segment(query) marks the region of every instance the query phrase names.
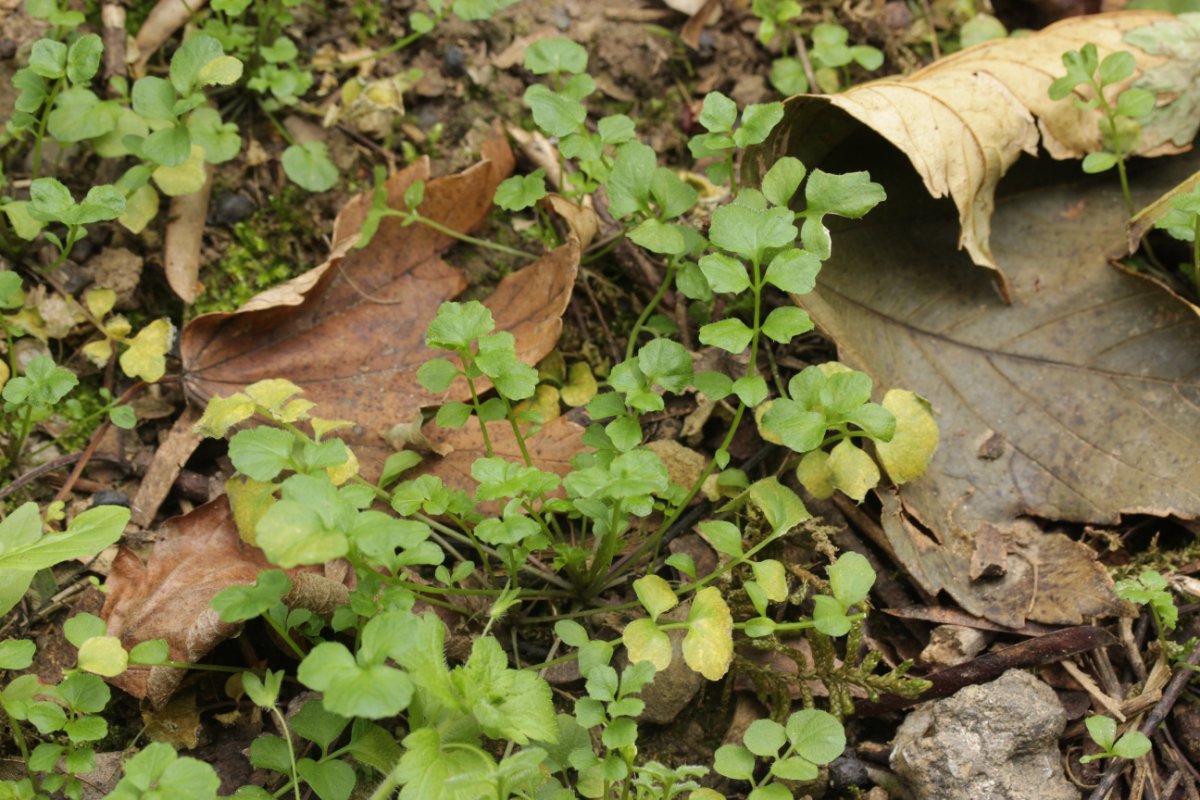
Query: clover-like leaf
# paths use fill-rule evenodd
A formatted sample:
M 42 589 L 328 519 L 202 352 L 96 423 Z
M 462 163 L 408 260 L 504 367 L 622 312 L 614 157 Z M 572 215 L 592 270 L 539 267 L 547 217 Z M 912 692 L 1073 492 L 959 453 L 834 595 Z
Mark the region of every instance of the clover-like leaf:
M 284 151 L 281 160 L 286 174 L 294 183 L 311 192 L 323 192 L 329 190 L 336 184 L 338 176 L 337 167 L 329 160 L 327 144 L 317 141 L 310 141 L 302 144 L 293 144 Z
M 583 73 L 587 68 L 588 54 L 585 48 L 570 39 L 562 37 L 541 39 L 529 45 L 525 52 L 524 67 L 535 74 Z
M 682 644 L 682 650 L 685 661 L 690 667 L 711 681 L 719 680 L 725 675 L 732 660 L 733 652 L 732 630 L 733 624 L 731 613 L 720 592 L 716 587 L 709 586 L 702 589 L 694 596 L 688 619 L 688 631 Z

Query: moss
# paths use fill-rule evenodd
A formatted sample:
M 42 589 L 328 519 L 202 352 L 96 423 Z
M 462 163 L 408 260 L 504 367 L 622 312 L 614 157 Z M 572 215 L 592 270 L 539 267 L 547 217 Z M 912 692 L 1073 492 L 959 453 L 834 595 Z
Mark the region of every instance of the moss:
M 191 309 L 192 316 L 212 312 L 233 310 L 260 292 L 294 277 L 315 265 L 311 254 L 322 251 L 324 246 L 317 228 L 305 209 L 311 207 L 305 192 L 289 185 L 278 197 L 273 197 L 249 219 L 233 224 L 232 239 L 221 260 L 203 274 L 205 289 Z

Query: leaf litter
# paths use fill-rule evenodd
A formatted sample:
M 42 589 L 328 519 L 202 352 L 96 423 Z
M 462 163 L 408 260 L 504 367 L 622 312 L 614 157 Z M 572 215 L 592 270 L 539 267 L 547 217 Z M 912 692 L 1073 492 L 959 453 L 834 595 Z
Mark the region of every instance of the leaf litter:
M 1039 128 L 1043 145 L 1055 158 L 1074 158 L 1098 147 L 1095 120 L 1067 103 L 1047 109 L 1043 99 L 1063 49 L 1090 39 L 1117 49 L 1130 31 L 1171 24 L 1159 15 L 1130 13 L 1068 20 L 1035 35 L 975 47 L 902 80 L 865 83 L 833 98 L 795 97 L 775 138 L 747 160 L 752 172 L 785 152 L 822 169 L 865 169 L 887 189 L 889 200 L 862 221 L 840 221 L 835 250 L 812 294 L 796 299 L 838 346 L 842 359 L 871 375 L 878 385 L 908 386 L 932 403 L 943 442 L 924 477 L 883 498 L 886 541 L 915 581 L 932 596 L 944 590 L 968 612 L 1013 628 L 1027 621 L 1069 625 L 1118 610 L 1110 579 L 1090 549 L 1029 519 L 1112 525 L 1130 513 L 1193 518 L 1200 514 L 1200 464 L 1195 457 L 1200 417 L 1200 323 L 1187 303 L 1143 279 L 1112 268 L 1109 257 L 1122 252 L 1125 211 L 1113 176 L 1081 176 L 1075 163 L 1016 161 L 1022 152 L 1035 153 Z M 1193 154 L 1134 165 L 1134 192 L 1144 205 L 1195 172 L 1200 159 Z M 1179 120 L 1166 115 L 1142 137 L 1142 154 L 1174 154 Z M 1196 88 L 1194 78 L 1171 98 L 1164 88 L 1160 101 L 1183 102 Z M 1137 58 L 1145 76 L 1164 62 L 1143 54 Z

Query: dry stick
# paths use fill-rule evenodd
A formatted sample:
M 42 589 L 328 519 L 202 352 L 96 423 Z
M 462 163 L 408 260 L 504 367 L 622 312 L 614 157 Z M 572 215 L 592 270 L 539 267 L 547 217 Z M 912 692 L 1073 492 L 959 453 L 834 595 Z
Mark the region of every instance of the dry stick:
M 1115 643 L 1115 638 L 1106 629 L 1090 626 L 1079 626 L 1062 629 L 1039 638 L 1024 641 L 999 651 L 984 654 L 967 663 L 922 676 L 934 685 L 915 699 L 883 694 L 877 702 L 856 702 L 856 716 L 872 716 L 905 708 L 929 700 L 948 696 L 967 686 L 993 681 L 1009 669 L 1044 666 L 1096 648 L 1109 646 Z
M 25 485 L 55 471 L 74 464 L 82 457 L 82 453 L 73 453 L 51 460 L 29 470 L 7 485 L 0 489 L 0 500 L 3 500 Z M 119 457 L 106 454 L 94 454 L 92 458 L 120 465 L 125 464 L 124 460 Z
M 71 490 L 93 456 L 103 437 L 111 425 L 111 421 L 107 416 L 93 434 L 86 448 L 81 454 L 74 468 L 56 494 L 53 502 L 62 501 Z M 114 405 L 115 407 L 127 402 L 135 394 L 143 389 L 147 385 L 144 381 L 139 380 L 123 393 Z
M 794 36 L 794 41 L 797 53 L 807 80 L 809 85 L 809 91 L 815 93 L 819 93 L 822 91 L 816 81 L 815 73 L 811 64 L 807 47 L 802 34 L 797 31 Z
M 1200 645 L 1196 645 L 1182 668 L 1178 670 L 1164 692 L 1162 699 L 1147 716 L 1140 729 L 1144 736 L 1150 737 L 1165 719 L 1194 674 L 1191 668 L 1200 664 Z M 1098 786 L 1089 797 L 1089 800 L 1104 800 L 1127 765 L 1125 759 L 1114 759 L 1105 771 Z

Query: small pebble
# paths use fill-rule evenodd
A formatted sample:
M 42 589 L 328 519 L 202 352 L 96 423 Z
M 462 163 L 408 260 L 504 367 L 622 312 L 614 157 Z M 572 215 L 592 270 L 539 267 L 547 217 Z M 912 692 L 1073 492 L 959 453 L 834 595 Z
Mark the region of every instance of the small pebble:
M 466 74 L 465 59 L 465 55 L 462 49 L 455 45 L 448 45 L 443 56 L 443 71 L 447 77 L 456 78 L 460 78 Z
M 703 59 L 710 59 L 715 55 L 716 49 L 716 43 L 714 33 L 710 30 L 706 29 L 702 31 L 698 41 L 698 55 Z
M 243 194 L 234 192 L 223 194 L 216 198 L 209 215 L 209 221 L 216 225 L 231 226 L 235 223 L 246 220 L 254 214 L 257 208 L 253 201 Z
M 130 499 L 125 493 L 111 489 L 103 489 L 93 495 L 92 500 L 91 507 L 106 506 L 120 506 L 129 508 L 131 504 Z
M 567 11 L 563 7 L 558 7 L 553 10 L 553 20 L 556 27 L 561 31 L 565 31 L 571 26 L 571 19 Z
M 0 38 L 0 60 L 10 60 L 15 56 L 17 49 L 17 43 L 13 38 Z
M 845 755 L 833 761 L 829 766 L 829 776 L 831 785 L 836 791 L 851 788 L 866 788 L 871 786 L 871 779 L 863 762 L 853 755 Z

